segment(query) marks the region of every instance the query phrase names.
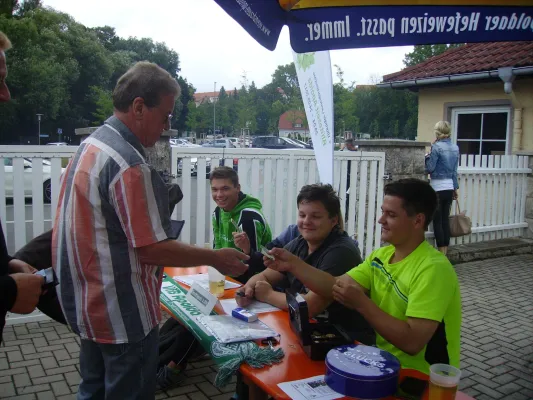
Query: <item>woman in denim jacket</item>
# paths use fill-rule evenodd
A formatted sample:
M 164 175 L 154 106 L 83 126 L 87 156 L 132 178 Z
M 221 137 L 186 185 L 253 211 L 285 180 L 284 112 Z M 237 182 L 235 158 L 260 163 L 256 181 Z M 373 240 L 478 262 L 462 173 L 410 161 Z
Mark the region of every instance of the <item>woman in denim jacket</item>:
M 426 172 L 430 175 L 431 181 L 431 185 L 438 195 L 439 203 L 433 219 L 433 225 L 435 237 L 438 249 L 446 255 L 449 244 L 450 238 L 449 218 L 452 201 L 457 199 L 458 182 L 457 177 L 457 173 L 459 158 L 459 150 L 458 146 L 452 143 L 450 138 L 451 132 L 451 127 L 449 122 L 445 121 L 440 121 L 435 126 L 434 130 L 436 138 L 432 145 L 430 153 L 426 156 L 425 163 Z

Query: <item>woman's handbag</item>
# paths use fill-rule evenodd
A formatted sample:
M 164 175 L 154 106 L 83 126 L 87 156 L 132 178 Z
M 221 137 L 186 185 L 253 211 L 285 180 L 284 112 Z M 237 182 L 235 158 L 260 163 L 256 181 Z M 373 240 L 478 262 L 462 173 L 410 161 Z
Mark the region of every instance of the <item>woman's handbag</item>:
M 455 208 L 455 215 L 451 215 L 449 218 L 450 234 L 451 237 L 458 237 L 467 235 L 471 234 L 471 230 L 472 224 L 471 219 L 465 215 L 466 211 L 461 212 L 458 200 L 455 200 L 456 207 Z

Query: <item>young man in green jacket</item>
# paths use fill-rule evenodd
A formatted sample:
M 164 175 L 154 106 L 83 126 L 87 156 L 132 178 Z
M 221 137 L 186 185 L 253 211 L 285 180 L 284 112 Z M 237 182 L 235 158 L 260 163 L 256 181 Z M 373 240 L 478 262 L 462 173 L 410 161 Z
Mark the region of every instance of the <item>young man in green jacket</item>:
M 224 166 L 215 168 L 210 175 L 211 191 L 213 199 L 217 205 L 212 216 L 214 238 L 213 249 L 232 248 L 241 250 L 248 255 L 253 252 L 260 251 L 261 247 L 272 241 L 271 230 L 263 214 L 261 202 L 252 196 L 242 193 L 237 172 L 229 167 Z M 260 271 L 253 271 L 249 269 L 244 275 L 234 278 L 244 283 L 252 276 Z

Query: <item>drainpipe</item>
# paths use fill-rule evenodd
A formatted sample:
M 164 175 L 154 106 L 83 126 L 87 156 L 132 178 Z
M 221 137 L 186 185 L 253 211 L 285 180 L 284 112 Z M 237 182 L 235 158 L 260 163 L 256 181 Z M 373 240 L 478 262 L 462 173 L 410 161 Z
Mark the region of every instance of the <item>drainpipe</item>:
M 511 67 L 498 68 L 498 74 L 500 78 L 504 83 L 504 92 L 510 96 L 514 111 L 513 116 L 513 130 L 512 153 L 516 153 L 518 151 L 523 150 L 523 141 L 522 118 L 522 113 L 523 109 L 520 104 L 513 90 L 513 83 L 515 76 Z

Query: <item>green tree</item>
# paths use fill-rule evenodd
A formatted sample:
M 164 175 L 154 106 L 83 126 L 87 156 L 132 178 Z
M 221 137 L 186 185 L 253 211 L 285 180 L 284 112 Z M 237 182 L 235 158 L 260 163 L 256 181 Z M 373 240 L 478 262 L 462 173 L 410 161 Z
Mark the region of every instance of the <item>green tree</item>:
M 10 17 L 11 16 L 16 12 L 19 7 L 18 0 L 0 0 L 0 15 L 2 15 L 6 17 Z
M 24 0 L 19 6 L 16 12 L 18 16 L 22 16 L 28 13 L 41 7 L 42 7 L 42 1 L 40 0 Z M 8 2 L 12 1 L 11 0 L 7 0 Z
M 92 114 L 95 119 L 93 122 L 96 126 L 104 123 L 107 118 L 113 113 L 113 106 L 112 95 L 110 91 L 97 86 L 93 86 L 89 89 L 91 89 L 93 100 L 96 106 L 96 111 L 92 113 Z
M 218 99 L 220 101 L 225 100 L 229 97 L 228 96 L 224 87 L 223 85 L 220 89 Z
M 278 66 L 272 76 L 272 82 L 264 88 L 274 94 L 275 92 L 279 98 L 288 103 L 294 103 L 300 101 L 301 103 L 301 94 L 296 70 L 294 62 L 289 64 Z
M 122 39 L 116 35 L 114 28 L 107 26 L 89 29 L 78 23 L 68 15 L 51 9 L 42 9 L 40 0 L 12 1 L 1 0 L 0 5 L 0 29 L 10 37 L 14 47 L 7 54 L 9 73 L 8 81 L 12 94 L 13 102 L 0 108 L 1 121 L 0 130 L 0 141 L 4 143 L 28 142 L 27 137 L 36 142 L 37 119 L 36 114 L 43 114 L 41 129 L 42 133 L 54 133 L 60 127 L 67 138 L 73 137 L 74 129 L 87 126 L 93 122 L 101 123 L 104 112 L 110 112 L 108 95 L 113 89 L 118 78 L 136 61 L 147 60 L 159 64 L 176 78 L 182 88 L 182 96 L 175 106 L 173 125 L 183 129 L 187 120 L 188 107 L 194 88 L 179 74 L 179 55 L 162 43 L 154 43 L 151 39 L 141 38 Z
M 456 48 L 461 46 L 464 44 L 437 44 L 435 45 L 415 45 L 413 51 L 405 55 L 403 62 L 406 67 L 414 66 L 430 58 L 440 54 L 450 49 Z
M 115 47 L 120 38 L 116 34 L 115 28 L 108 26 L 101 27 L 97 27 L 88 29 L 95 33 L 99 41 L 104 47 L 110 51 L 115 51 Z

